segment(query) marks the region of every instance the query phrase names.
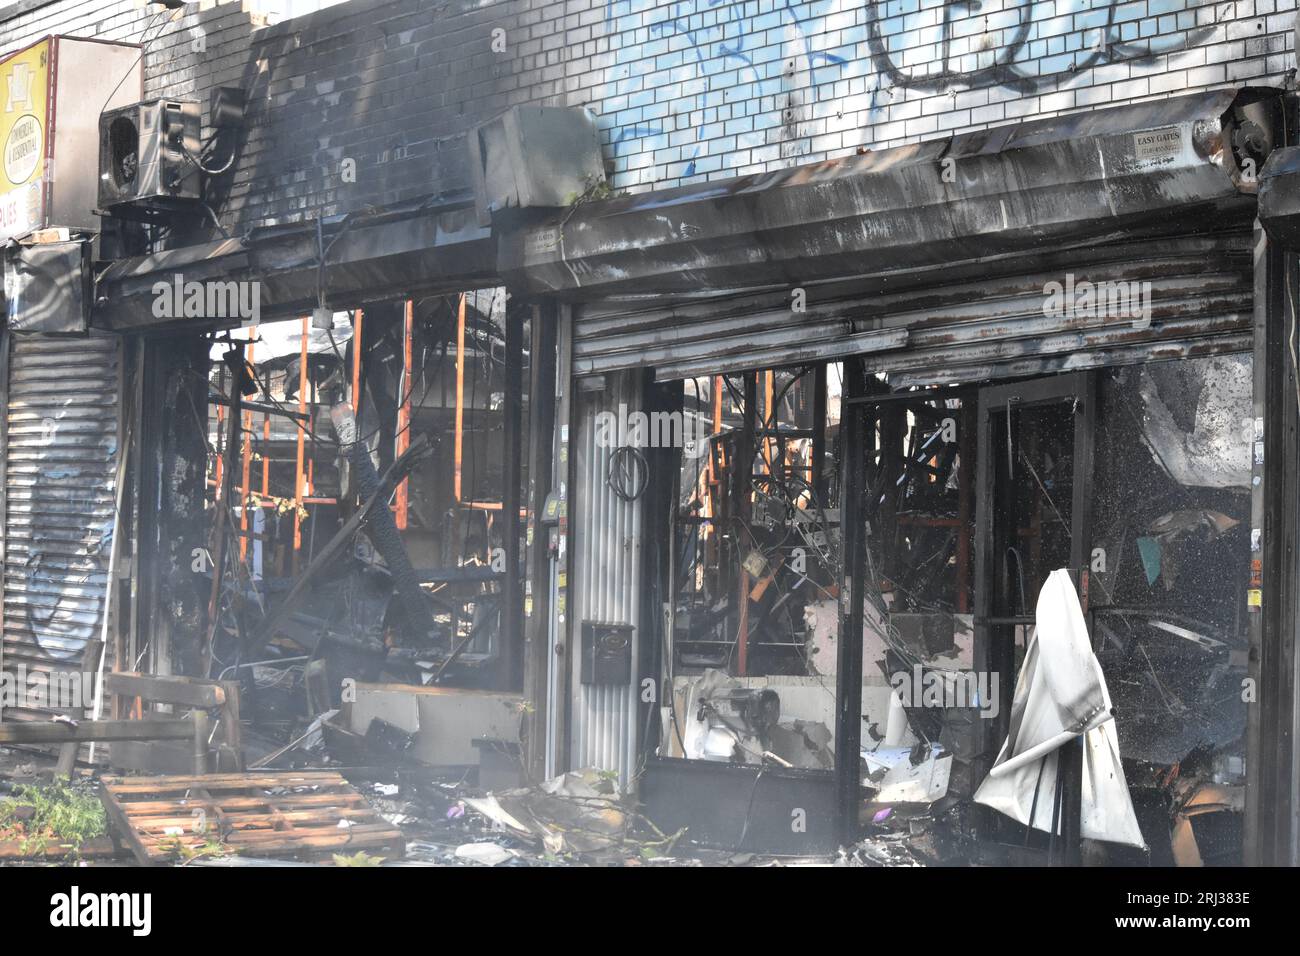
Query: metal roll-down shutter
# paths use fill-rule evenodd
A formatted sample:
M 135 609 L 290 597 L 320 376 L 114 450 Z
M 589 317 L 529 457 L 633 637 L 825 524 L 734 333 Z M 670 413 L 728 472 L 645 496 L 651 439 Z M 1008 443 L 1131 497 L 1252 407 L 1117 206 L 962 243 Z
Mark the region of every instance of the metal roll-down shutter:
M 793 310 L 794 290 L 785 288 L 708 298 L 666 308 L 629 300 L 600 302 L 577 310 L 573 367 L 578 375 L 597 375 L 626 368 L 653 367 L 660 380 L 833 360 L 848 355 L 865 355 L 869 369 L 890 372 L 895 385 L 976 380 L 1246 349 L 1250 344 L 1253 288 L 1252 236 L 1248 228 L 1214 234 L 1124 241 L 1082 248 L 1046 249 L 1027 255 L 803 287 L 804 312 Z M 1144 328 L 1122 319 L 1044 313 L 1047 283 L 1065 283 L 1068 275 L 1075 281 L 1150 283 L 1150 325 Z
M 116 335 L 68 338 L 10 335 L 4 428 L 3 633 L 0 661 L 6 673 L 28 675 L 26 684 L 41 680 L 51 671 L 77 671 L 86 641 L 100 636 L 114 523 L 117 457 L 119 450 L 120 339 Z M 4 718 L 35 716 L 30 708 L 5 709 Z

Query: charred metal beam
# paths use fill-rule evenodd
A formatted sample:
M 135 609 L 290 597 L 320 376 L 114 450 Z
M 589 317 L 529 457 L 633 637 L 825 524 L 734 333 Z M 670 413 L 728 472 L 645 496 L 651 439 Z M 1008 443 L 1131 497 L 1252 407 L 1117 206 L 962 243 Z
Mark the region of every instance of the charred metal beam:
M 510 284 L 534 293 L 555 293 L 570 297 L 632 293 L 678 294 L 685 299 L 710 290 L 791 286 L 837 276 L 866 275 L 1019 253 L 1053 242 L 1092 243 L 1125 230 L 1138 235 L 1184 223 L 1191 229 L 1254 210 L 1253 184 L 1234 148 L 1231 134 L 1244 106 L 1274 92 L 1222 90 L 1006 126 L 764 174 L 585 204 L 545 222 L 519 226 L 501 233 L 498 264 Z
M 280 416 L 302 422 L 308 422 L 311 418 L 310 414 L 278 406 L 249 401 L 238 402 L 243 410 Z M 231 400 L 222 395 L 213 395 L 207 400 L 212 404 L 228 407 L 232 405 Z
M 335 309 L 349 309 L 373 302 L 498 285 L 494 244 L 487 228 L 478 225 L 471 197 L 452 197 L 437 205 L 422 203 L 369 214 L 332 218 L 323 223 L 320 238 L 314 221 L 254 229 L 244 236 L 113 262 L 97 279 L 92 325 L 116 331 L 170 328 L 201 330 L 240 326 L 240 317 L 159 317 L 154 314 L 156 282 L 172 283 L 179 274 L 185 282 L 258 281 L 260 321 L 308 314 L 318 304 L 318 283 L 323 272 L 327 305 Z M 325 267 L 321 269 L 322 244 L 326 250 Z
M 553 452 L 556 401 L 557 318 L 554 304 L 535 306 L 532 318 L 530 343 L 528 509 L 526 601 L 531 600 L 531 609 L 524 616 L 524 695 L 532 706 L 529 712 L 523 763 L 531 778 L 540 779 L 544 776 L 545 749 L 545 721 L 549 656 L 548 634 L 550 619 L 550 554 L 548 525 L 543 524 L 546 504 L 552 490 Z

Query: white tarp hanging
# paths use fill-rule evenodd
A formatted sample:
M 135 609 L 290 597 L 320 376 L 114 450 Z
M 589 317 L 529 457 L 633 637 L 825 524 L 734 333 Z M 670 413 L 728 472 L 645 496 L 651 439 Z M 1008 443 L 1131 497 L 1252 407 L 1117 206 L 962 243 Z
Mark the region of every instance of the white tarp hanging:
M 1085 838 L 1145 848 L 1122 770 L 1110 700 L 1101 668 L 1091 648 L 1082 611 L 1068 570 L 1053 571 L 1038 596 L 1036 621 L 1016 683 L 1009 733 L 991 772 L 975 793 L 975 800 L 1035 829 L 1051 831 L 1059 749 L 1078 735 L 1084 736 L 1081 834 Z

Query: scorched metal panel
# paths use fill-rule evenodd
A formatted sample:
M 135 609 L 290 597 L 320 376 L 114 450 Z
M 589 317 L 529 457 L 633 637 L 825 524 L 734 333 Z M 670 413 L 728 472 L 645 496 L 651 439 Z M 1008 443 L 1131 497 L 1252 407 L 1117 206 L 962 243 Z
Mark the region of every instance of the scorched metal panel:
M 3 631 L 0 663 L 16 685 L 21 672 L 38 681 L 48 672 L 75 670 L 87 641 L 100 636 L 114 523 L 119 432 L 120 358 L 118 336 L 97 335 L 84 339 L 10 335 L 9 340 L 7 398 L 4 426 Z M 7 709 L 4 717 L 22 717 L 31 710 L 19 707 Z

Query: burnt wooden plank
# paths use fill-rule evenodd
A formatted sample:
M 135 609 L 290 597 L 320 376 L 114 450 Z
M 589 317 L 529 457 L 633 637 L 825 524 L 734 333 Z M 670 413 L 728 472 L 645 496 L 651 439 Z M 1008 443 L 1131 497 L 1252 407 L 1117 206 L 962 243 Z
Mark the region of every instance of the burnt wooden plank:
M 53 861 L 75 858 L 80 859 L 109 859 L 119 855 L 119 850 L 107 836 L 86 841 L 79 847 L 75 847 L 71 844 L 51 841 L 42 850 L 24 846 L 24 840 L 20 838 L 0 841 L 0 861 L 42 860 Z
M 339 787 L 351 787 L 339 773 L 328 771 L 290 772 L 265 772 L 246 774 L 171 775 L 154 777 L 104 777 L 103 782 L 124 793 L 139 792 L 156 793 L 181 791 L 202 787 L 210 791 L 226 789 L 244 789 L 250 787 L 285 787 L 331 785 Z
M 359 793 L 310 793 L 262 797 L 244 796 L 212 796 L 202 799 L 191 797 L 168 800 L 130 801 L 122 806 L 128 816 L 145 816 L 175 809 L 179 806 L 190 808 L 218 808 L 225 811 L 264 809 L 273 802 L 279 809 L 288 810 L 299 808 L 355 805 L 370 806 Z
M 215 708 L 223 706 L 227 699 L 225 690 L 218 682 L 182 677 L 148 675 L 132 672 L 109 672 L 104 675 L 106 693 L 131 697 L 140 697 L 148 701 L 192 707 Z
M 311 826 L 336 826 L 341 819 L 373 820 L 373 811 L 367 808 L 332 807 L 323 809 L 278 811 L 268 813 L 227 815 L 216 820 L 213 828 L 222 832 L 226 830 L 277 829 L 280 822 Z M 143 830 L 160 830 L 164 828 L 177 826 L 190 827 L 194 822 L 193 809 L 204 809 L 187 807 L 171 816 L 163 815 L 151 816 L 145 820 L 131 818 L 136 827 Z
M 103 742 L 141 740 L 188 740 L 195 734 L 191 720 L 173 719 L 157 719 L 136 721 L 118 720 L 82 721 L 75 726 L 64 723 L 16 723 L 0 725 L 0 743 L 29 744 L 40 744 L 74 742 Z

